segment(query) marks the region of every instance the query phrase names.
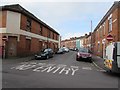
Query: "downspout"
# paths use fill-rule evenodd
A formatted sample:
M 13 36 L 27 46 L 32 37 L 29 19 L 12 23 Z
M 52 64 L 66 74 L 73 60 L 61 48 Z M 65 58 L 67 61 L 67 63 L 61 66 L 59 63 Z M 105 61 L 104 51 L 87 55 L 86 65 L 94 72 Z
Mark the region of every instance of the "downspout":
M 118 1 L 118 5 L 117 8 L 118 6 L 118 11 L 117 16 L 118 14 L 117 18 L 118 16 L 118 37 L 117 41 L 120 41 L 120 6 Z

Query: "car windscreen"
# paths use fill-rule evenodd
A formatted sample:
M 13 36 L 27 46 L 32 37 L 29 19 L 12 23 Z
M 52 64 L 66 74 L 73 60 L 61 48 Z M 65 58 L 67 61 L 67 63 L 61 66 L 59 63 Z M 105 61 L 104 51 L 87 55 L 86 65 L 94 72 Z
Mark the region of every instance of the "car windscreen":
M 84 48 L 80 48 L 79 51 L 79 52 L 88 53 L 88 49 Z
M 44 52 L 48 52 L 48 49 L 45 49 Z

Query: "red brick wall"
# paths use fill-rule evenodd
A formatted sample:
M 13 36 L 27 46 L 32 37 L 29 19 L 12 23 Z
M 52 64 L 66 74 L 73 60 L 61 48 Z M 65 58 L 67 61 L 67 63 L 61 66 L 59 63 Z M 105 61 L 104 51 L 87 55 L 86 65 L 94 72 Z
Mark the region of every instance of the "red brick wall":
M 17 37 L 13 36 L 9 36 L 8 39 L 8 41 L 6 43 L 6 48 L 5 46 L 6 50 L 6 56 L 8 57 L 12 57 L 17 56 Z
M 32 21 L 32 25 L 31 32 L 36 34 L 40 34 L 40 27 L 39 23 L 38 23 L 33 20 Z
M 58 39 L 59 34 L 58 36 L 57 34 L 50 30 L 46 27 L 40 24 L 34 20 L 32 20 L 31 23 L 31 32 L 36 34 L 40 34 L 40 25 L 41 25 L 43 30 L 42 35 L 42 36 L 47 37 L 49 32 L 50 32 L 50 38 L 53 39 L 58 40 L 59 38 Z M 21 14 L 21 23 L 20 27 L 22 30 L 26 30 L 26 27 L 27 23 L 26 25 L 27 19 L 27 17 L 25 15 Z M 53 38 L 53 33 L 54 33 L 54 37 Z
M 119 5 L 118 12 L 118 22 L 119 20 L 118 24 L 119 32 L 118 35 L 119 33 L 119 39 L 118 39 L 120 42 L 120 7 Z
M 114 39 L 114 41 L 118 41 L 118 35 L 119 37 L 118 32 L 118 8 L 114 10 L 116 11 L 113 12 L 112 18 L 113 20 L 117 19 L 114 23 L 113 21 L 113 25 L 112 29 L 113 29 L 111 33 L 113 35 Z
M 39 50 L 40 52 L 39 47 L 39 40 L 34 38 L 32 38 L 31 41 L 31 51 L 33 54 L 38 52 Z
M 26 30 L 26 27 L 27 23 L 26 25 L 27 20 L 26 16 L 22 14 L 21 13 L 21 18 L 20 29 L 25 30 Z
M 0 28 L 5 28 L 6 26 L 6 21 L 7 15 L 7 11 L 2 11 L 2 19 L 0 16 Z
M 105 40 L 108 34 L 111 34 L 113 36 L 114 40 L 112 41 L 119 41 L 119 35 L 120 37 L 118 28 L 120 25 L 120 23 L 118 27 L 118 22 L 119 21 L 118 18 L 118 11 L 119 11 L 117 7 L 111 14 L 112 14 L 112 21 L 114 21 L 112 24 L 112 31 L 110 32 L 108 32 L 109 27 L 108 16 L 107 19 L 105 21 L 105 34 L 104 36 L 103 29 L 104 28 L 101 28 L 102 32 L 102 38 L 100 35 L 100 30 L 98 26 L 98 32 L 97 29 L 95 32 L 94 30 L 95 38 L 95 44 L 93 48 L 94 48 L 94 52 L 97 56 L 98 55 L 102 57 L 103 53 L 103 46 L 102 41 L 105 37 Z M 106 39 L 105 46 L 107 46 L 109 43 Z M 100 48 L 98 48 L 98 41 L 100 41 Z M 103 24 L 100 25 L 103 26 Z
M 21 35 L 20 37 L 20 41 L 18 42 L 18 46 L 17 50 L 18 56 L 27 56 L 24 54 L 28 53 L 26 51 L 26 37 Z
M 2 40 L 2 34 L 0 32 L 0 46 L 2 46 L 3 45 Z

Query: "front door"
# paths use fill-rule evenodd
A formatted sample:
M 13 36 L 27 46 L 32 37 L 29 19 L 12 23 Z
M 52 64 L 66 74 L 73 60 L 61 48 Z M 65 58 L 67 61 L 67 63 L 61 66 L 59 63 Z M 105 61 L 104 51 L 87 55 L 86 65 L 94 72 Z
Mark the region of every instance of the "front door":
M 17 37 L 11 37 L 13 36 L 9 37 L 8 36 L 8 41 L 6 46 L 7 48 L 7 57 L 12 57 L 17 56 Z

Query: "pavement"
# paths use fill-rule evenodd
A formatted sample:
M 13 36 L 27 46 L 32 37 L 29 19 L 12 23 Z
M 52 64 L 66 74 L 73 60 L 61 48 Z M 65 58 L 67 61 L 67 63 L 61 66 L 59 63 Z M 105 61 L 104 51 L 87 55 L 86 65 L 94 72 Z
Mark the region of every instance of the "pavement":
M 100 69 L 105 69 L 104 63 L 104 59 L 98 56 L 94 55 L 92 56 L 93 62 L 93 64 Z
M 35 57 L 31 56 L 27 56 L 29 57 L 16 57 L 3 59 L 2 60 L 6 61 L 8 63 L 12 62 L 12 61 L 17 63 L 20 62 L 26 62 L 31 60 Z

